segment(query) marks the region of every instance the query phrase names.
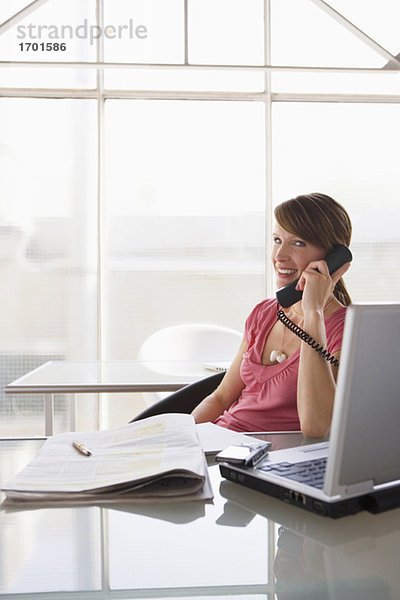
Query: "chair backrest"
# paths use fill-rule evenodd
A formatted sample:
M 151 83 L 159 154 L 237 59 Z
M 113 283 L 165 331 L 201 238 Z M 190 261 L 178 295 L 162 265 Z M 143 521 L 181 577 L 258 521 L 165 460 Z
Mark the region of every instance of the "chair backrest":
M 176 412 L 190 414 L 193 410 L 202 400 L 216 389 L 226 373 L 220 372 L 188 385 L 160 400 L 140 413 L 130 422 L 134 422 L 155 415 Z
M 196 323 L 191 323 L 167 327 L 155 332 L 146 339 L 139 350 L 138 359 L 152 361 L 162 360 L 211 361 L 224 361 L 233 359 L 239 347 L 242 337 L 241 333 L 235 330 L 217 325 Z
M 188 361 L 199 362 L 229 361 L 233 359 L 241 343 L 242 334 L 236 330 L 213 324 L 189 323 L 172 326 L 161 329 L 150 335 L 143 343 L 138 352 L 138 360 L 145 361 Z M 146 393 L 147 402 L 156 402 L 168 397 L 170 393 L 160 392 Z

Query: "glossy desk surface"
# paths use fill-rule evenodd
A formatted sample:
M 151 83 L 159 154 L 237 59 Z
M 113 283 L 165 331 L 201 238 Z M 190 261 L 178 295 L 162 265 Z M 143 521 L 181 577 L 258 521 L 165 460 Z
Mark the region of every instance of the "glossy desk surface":
M 378 515 L 362 513 L 335 521 L 311 514 L 230 482 L 221 480 L 217 464 L 209 467 L 215 498 L 211 503 L 184 503 L 161 505 L 127 505 L 112 509 L 92 507 L 13 510 L 2 507 L 0 511 L 0 598 L 98 599 L 111 598 L 171 598 L 269 600 L 397 600 L 400 596 L 400 508 Z M 0 440 L 0 483 L 4 482 L 24 466 L 40 448 L 42 440 Z M 282 446 L 298 443 L 298 435 L 270 436 Z
M 3 390 L 7 393 L 69 393 L 102 392 L 135 392 L 158 391 L 174 391 L 194 381 L 216 373 L 205 368 L 203 362 L 173 361 L 49 361 L 7 385 Z

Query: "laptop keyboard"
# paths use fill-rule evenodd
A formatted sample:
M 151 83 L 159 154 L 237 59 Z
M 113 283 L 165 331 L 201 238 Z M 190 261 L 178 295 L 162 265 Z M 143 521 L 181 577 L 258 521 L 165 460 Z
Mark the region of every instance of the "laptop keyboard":
M 263 465 L 264 464 L 257 465 L 256 469 L 266 472 L 270 472 L 277 475 L 321 489 L 323 488 L 327 457 L 324 458 L 311 460 L 302 462 L 292 463 L 287 462 L 275 463 L 271 465 L 267 463 Z

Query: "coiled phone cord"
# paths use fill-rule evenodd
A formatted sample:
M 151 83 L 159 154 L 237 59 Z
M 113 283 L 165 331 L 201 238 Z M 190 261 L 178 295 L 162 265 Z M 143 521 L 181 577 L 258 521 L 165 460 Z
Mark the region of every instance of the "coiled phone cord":
M 309 345 L 320 354 L 319 355 L 332 364 L 333 366 L 338 367 L 340 362 L 330 353 L 325 349 L 317 342 L 307 333 L 287 317 L 287 316 L 282 309 L 278 309 L 277 314 L 278 319 L 291 331 L 303 341 Z

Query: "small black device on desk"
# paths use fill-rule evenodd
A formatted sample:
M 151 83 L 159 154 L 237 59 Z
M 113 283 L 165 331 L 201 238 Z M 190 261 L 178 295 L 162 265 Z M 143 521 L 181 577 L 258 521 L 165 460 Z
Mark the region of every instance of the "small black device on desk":
M 268 453 L 268 452 L 271 447 L 272 443 L 268 441 L 261 444 L 247 443 L 249 444 L 232 445 L 217 454 L 215 458 L 219 462 L 226 462 L 234 464 L 252 467 L 259 463 Z

